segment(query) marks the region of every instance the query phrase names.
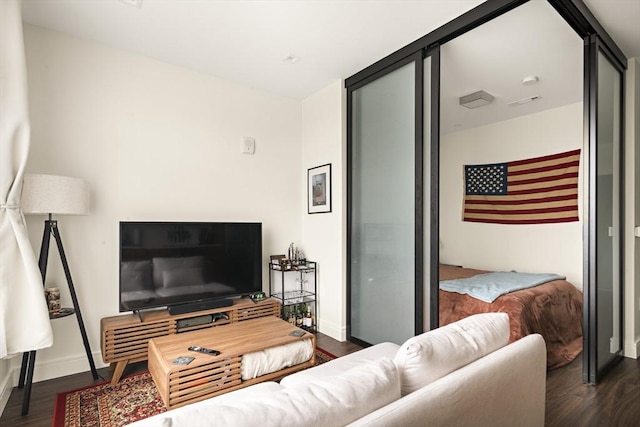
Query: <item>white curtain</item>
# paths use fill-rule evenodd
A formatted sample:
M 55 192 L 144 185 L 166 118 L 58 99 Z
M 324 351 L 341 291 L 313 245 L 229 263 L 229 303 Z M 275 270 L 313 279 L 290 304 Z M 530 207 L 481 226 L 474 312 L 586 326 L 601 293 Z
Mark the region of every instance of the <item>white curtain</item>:
M 0 0 L 0 359 L 28 351 L 49 347 L 52 343 L 52 332 L 39 269 L 28 236 L 23 215 L 19 205 L 22 189 L 22 181 L 29 148 L 30 129 L 28 116 L 27 79 L 20 4 L 19 0 Z

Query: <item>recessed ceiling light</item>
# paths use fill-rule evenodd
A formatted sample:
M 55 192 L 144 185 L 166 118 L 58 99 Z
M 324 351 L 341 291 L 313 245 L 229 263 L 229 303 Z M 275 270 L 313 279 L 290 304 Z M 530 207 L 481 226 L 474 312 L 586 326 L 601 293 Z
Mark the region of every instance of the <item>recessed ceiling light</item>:
M 142 2 L 144 0 L 118 0 L 121 1 L 123 3 L 139 8 L 141 8 Z
M 291 63 L 289 64 L 294 64 L 300 61 L 301 59 L 297 56 L 293 54 L 289 54 L 288 56 L 284 58 L 285 61 Z

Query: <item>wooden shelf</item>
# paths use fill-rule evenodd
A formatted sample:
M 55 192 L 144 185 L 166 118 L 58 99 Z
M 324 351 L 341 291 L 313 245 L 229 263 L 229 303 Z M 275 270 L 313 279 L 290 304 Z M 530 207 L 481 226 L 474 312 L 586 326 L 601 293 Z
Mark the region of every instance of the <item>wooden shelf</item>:
M 62 308 L 59 310 L 51 312 L 49 312 L 49 318 L 52 319 L 57 319 L 69 316 L 75 314 L 76 312 L 74 308 Z
M 280 306 L 277 301 L 269 298 L 256 303 L 249 299 L 236 300 L 232 306 L 176 315 L 172 315 L 165 309 L 144 313 L 141 320 L 135 313 L 109 317 L 101 319 L 101 346 L 103 361 L 112 365 L 114 369 L 111 385 L 117 384 L 127 364 L 147 360 L 148 356 L 148 343 L 150 339 L 195 330 L 222 326 L 257 318 L 271 316 L 280 317 Z M 214 322 L 180 328 L 178 326 L 178 320 L 194 318 L 205 315 L 211 315 L 224 312 L 230 319 L 219 319 Z

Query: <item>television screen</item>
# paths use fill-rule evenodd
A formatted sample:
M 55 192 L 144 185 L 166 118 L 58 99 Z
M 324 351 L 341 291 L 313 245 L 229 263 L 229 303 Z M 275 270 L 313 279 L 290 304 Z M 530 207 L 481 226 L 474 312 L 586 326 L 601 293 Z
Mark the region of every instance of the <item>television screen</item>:
M 119 308 L 121 312 L 130 311 L 246 295 L 262 291 L 262 240 L 260 223 L 179 222 L 120 222 L 120 297 Z

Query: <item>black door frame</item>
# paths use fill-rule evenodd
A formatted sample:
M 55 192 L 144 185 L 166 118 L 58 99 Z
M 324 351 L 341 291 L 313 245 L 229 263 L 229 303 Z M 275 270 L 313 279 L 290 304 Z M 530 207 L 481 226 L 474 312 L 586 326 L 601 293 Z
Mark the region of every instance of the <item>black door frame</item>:
M 347 336 L 350 340 L 350 333 L 351 249 L 350 239 L 351 233 L 351 138 L 352 112 L 351 99 L 353 89 L 370 82 L 392 69 L 395 64 L 408 58 L 421 52 L 430 52 L 447 42 L 529 1 L 530 0 L 489 0 L 357 73 L 345 80 L 345 87 L 347 91 L 347 273 Z M 438 283 L 439 243 L 439 213 L 437 208 L 440 200 L 435 200 L 439 195 L 439 135 L 434 135 L 439 128 L 439 50 L 438 52 L 437 69 L 432 76 L 432 103 L 430 151 L 431 155 L 430 190 L 432 205 L 430 211 L 430 259 L 431 283 Z M 622 70 L 626 69 L 627 58 L 581 0 L 547 0 L 576 32 L 583 39 L 596 35 L 600 44 L 608 53 L 615 66 Z M 430 286 L 430 328 L 438 327 L 438 286 Z M 423 259 L 416 254 L 416 279 L 424 270 Z M 584 277 L 585 303 L 589 301 L 588 296 L 591 280 L 588 275 Z M 584 125 L 587 134 L 592 119 L 585 108 Z M 422 188 L 422 177 L 416 169 L 416 187 Z M 585 74 L 585 96 L 590 81 Z M 596 342 L 585 341 L 590 351 Z M 590 98 L 585 97 L 584 104 L 590 104 Z M 422 297 L 415 305 L 422 307 Z M 421 330 L 416 319 L 416 332 Z M 595 173 L 590 164 L 589 175 Z M 585 71 L 590 67 L 585 62 Z M 591 75 L 596 70 L 590 70 Z M 622 119 L 624 128 L 624 113 Z M 592 316 L 588 321 L 594 321 Z

